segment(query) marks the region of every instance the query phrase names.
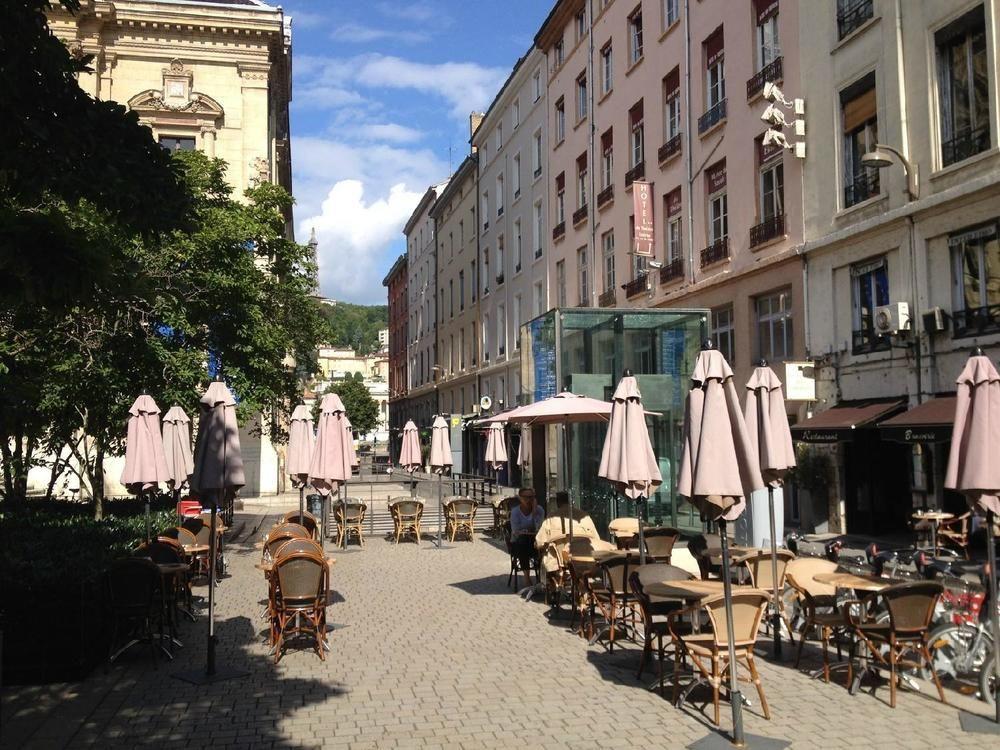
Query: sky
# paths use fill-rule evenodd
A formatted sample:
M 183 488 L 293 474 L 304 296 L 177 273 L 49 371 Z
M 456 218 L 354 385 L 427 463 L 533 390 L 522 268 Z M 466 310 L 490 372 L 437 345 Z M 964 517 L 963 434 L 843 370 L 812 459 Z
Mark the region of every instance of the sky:
M 286 14 L 292 16 L 293 84 L 291 110 L 293 185 L 296 239 L 304 243 L 314 228 L 318 239 L 320 290 L 325 297 L 363 304 L 386 304 L 386 291 L 381 282 L 394 260 L 406 249 L 402 228 L 427 188 L 448 178 L 469 151 L 469 113 L 486 110 L 518 58 L 530 48 L 535 32 L 551 7 L 548 0 L 507 0 L 498 4 L 468 0 L 281 0 Z

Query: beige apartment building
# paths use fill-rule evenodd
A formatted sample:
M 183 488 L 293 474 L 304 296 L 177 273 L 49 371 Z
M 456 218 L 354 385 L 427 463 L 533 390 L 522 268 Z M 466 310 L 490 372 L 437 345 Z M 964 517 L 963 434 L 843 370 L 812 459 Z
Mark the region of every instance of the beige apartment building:
M 743 382 L 761 356 L 775 364 L 804 355 L 801 262 L 794 249 L 802 240 L 801 162 L 787 151 L 762 146 L 765 80 L 777 83 L 793 97 L 798 89 L 798 3 L 773 0 L 733 3 L 726 0 L 614 0 L 606 1 L 564 0 L 555 5 L 535 39 L 548 60 L 549 212 L 553 250 L 547 255 L 552 306 L 710 308 L 713 335 Z M 650 182 L 656 235 L 653 262 L 633 254 L 633 181 Z
M 1000 154 L 998 147 L 998 3 L 994 0 L 858 0 L 833 4 L 800 19 L 800 47 L 811 52 L 801 66 L 802 91 L 808 91 L 808 156 L 803 183 L 806 242 L 803 249 L 808 294 L 807 347 L 817 366 L 816 415 L 793 431 L 829 468 L 829 483 L 802 509 L 815 523 L 859 533 L 881 533 L 905 528 L 915 507 L 929 507 L 964 513 L 965 501 L 941 488 L 950 442 L 955 380 L 972 348 L 981 347 L 994 361 L 1000 353 Z M 862 157 L 877 151 L 877 165 Z
M 520 326 L 549 307 L 546 267 L 547 232 L 546 207 L 547 130 L 546 125 L 546 58 L 535 46 L 518 61 L 473 134 L 472 145 L 478 156 L 479 232 L 479 274 L 480 360 L 478 369 L 479 393 L 491 398 L 491 411 L 497 412 L 514 406 L 520 392 Z
M 289 105 L 291 98 L 291 20 L 280 7 L 253 0 L 238 3 L 209 0 L 83 0 L 79 12 L 70 14 L 57 4 L 48 14 L 53 33 L 67 44 L 73 54 L 93 55 L 92 72 L 79 75 L 79 86 L 96 98 L 117 101 L 137 113 L 163 147 L 173 150 L 197 149 L 228 162 L 227 177 L 239 198 L 245 189 L 262 181 L 278 183 L 291 192 Z M 251 426 L 240 431 L 247 481 L 242 493 L 245 497 L 283 491 L 283 450 Z M 121 471 L 110 464 L 122 460 L 114 457 L 105 470 L 107 496 L 127 494 L 116 480 Z

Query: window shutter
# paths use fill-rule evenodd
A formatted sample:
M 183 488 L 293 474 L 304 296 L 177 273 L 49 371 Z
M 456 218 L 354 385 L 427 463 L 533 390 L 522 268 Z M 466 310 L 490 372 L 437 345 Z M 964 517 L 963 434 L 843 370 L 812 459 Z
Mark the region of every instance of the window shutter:
M 664 78 L 664 86 L 665 98 L 669 99 L 669 98 L 679 95 L 680 87 L 679 66 L 677 66 Z
M 768 18 L 778 13 L 779 5 L 778 0 L 753 0 L 754 9 L 757 25 L 763 24 Z
M 723 27 L 719 26 L 706 40 L 705 45 L 707 66 L 711 66 L 723 58 L 724 50 L 724 46 Z
M 876 117 L 877 110 L 876 93 L 875 89 L 871 88 L 844 104 L 843 110 L 844 128 L 845 132 L 851 132 L 866 122 Z

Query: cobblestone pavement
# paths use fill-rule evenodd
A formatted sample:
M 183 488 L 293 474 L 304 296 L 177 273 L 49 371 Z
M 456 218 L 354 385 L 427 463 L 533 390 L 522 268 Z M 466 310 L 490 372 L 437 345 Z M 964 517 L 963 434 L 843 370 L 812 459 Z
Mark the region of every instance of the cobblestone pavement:
M 182 626 L 184 645 L 174 662 L 153 667 L 147 649 L 135 648 L 106 674 L 100 668 L 82 683 L 40 687 L 13 687 L 3 690 L 2 747 L 11 747 L 309 747 L 683 747 L 713 731 L 705 713 L 690 704 L 678 710 L 634 679 L 639 650 L 631 645 L 612 654 L 569 633 L 564 623 L 547 620 L 543 603 L 524 603 L 507 589 L 508 557 L 485 538 L 437 551 L 431 543 L 393 545 L 380 539 L 369 540 L 366 549 L 334 554 L 331 654 L 322 663 L 309 648 L 292 649 L 276 667 L 268 656 L 260 614 L 266 586 L 254 565 L 260 555 L 249 532 L 272 518 L 247 511 L 233 525 L 244 533 L 227 551 L 232 575 L 218 588 L 219 663 L 248 670 L 248 678 L 198 688 L 173 678 L 172 674 L 204 664 L 204 619 Z M 987 746 L 993 738 L 961 732 L 957 707 L 941 705 L 926 693 L 901 692 L 897 710 L 888 708 L 888 689 L 850 697 L 842 686 L 814 680 L 790 667 L 759 660 L 773 720 L 763 720 L 756 699 L 745 715 L 747 732 L 790 740 L 794 747 L 930 748 Z M 729 727 L 729 707 L 723 705 L 723 727 Z M 951 693 L 953 701 L 973 702 Z

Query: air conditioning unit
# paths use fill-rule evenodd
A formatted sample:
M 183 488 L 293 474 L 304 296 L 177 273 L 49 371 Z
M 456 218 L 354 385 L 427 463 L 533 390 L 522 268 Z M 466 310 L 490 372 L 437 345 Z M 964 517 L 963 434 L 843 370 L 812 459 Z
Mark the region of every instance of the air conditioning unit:
M 880 335 L 893 335 L 910 328 L 910 310 L 907 302 L 898 302 L 887 305 L 876 307 L 874 318 L 874 328 L 876 333 Z
M 923 324 L 925 332 L 929 333 L 938 333 L 947 331 L 950 317 L 948 313 L 939 306 L 935 306 L 923 314 Z

